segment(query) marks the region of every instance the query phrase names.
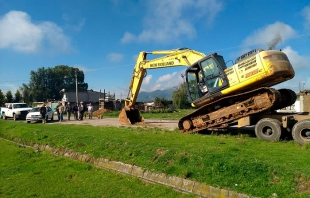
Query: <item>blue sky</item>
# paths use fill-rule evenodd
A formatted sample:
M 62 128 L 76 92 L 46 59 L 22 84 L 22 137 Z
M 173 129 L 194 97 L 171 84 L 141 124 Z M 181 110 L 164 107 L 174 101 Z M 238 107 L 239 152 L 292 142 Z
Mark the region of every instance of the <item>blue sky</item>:
M 248 51 L 257 48 L 267 49 L 274 38 L 281 38 L 275 49 L 282 49 L 288 56 L 296 72 L 295 79 L 279 84 L 275 88 L 289 88 L 298 92 L 299 88 L 310 89 L 310 0 L 285 1 L 281 0 L 263 0 L 259 1 L 249 0 L 132 0 L 55 0 L 51 1 L 33 0 L 0 0 L 0 88 L 5 94 L 9 89 L 14 94 L 21 85 L 29 82 L 31 70 L 35 71 L 42 67 L 53 67 L 59 65 L 66 65 L 79 68 L 84 71 L 85 79 L 91 89 L 98 91 L 104 89 L 111 94 L 115 93 L 117 98 L 126 97 L 128 93 L 128 88 L 137 55 L 140 51 L 166 50 L 187 47 L 207 54 L 215 52 L 224 56 L 225 61 L 234 60 L 239 56 Z M 143 91 L 150 91 L 178 86 L 182 81 L 180 74 L 185 71 L 185 66 L 172 68 L 149 70 L 141 89 Z

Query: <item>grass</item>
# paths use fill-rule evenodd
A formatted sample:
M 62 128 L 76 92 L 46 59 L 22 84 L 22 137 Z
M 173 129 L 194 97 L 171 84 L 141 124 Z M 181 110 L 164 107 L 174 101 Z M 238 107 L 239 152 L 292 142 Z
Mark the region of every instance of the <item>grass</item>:
M 118 173 L 97 168 L 88 164 L 75 161 L 63 157 L 59 157 L 43 152 L 35 152 L 33 149 L 21 147 L 6 141 L 0 139 L 0 162 L 0 197 L 89 197 L 176 197 L 194 197 L 189 195 L 179 193 L 170 188 L 148 183 L 136 178 L 124 175 Z
M 190 135 L 182 134 L 177 131 L 168 131 L 161 129 L 102 127 L 67 125 L 49 124 L 45 125 L 39 124 L 27 124 L 23 122 L 16 122 L 9 120 L 0 120 L 0 136 L 9 139 L 18 137 L 29 143 L 37 142 L 43 144 L 48 144 L 53 147 L 67 148 L 92 155 L 96 157 L 101 157 L 132 164 L 152 170 L 201 182 L 217 187 L 229 189 L 259 197 L 271 197 L 274 193 L 279 197 L 310 197 L 310 171 L 309 166 L 310 152 L 310 145 L 300 145 L 292 141 L 284 142 L 267 142 L 241 134 L 237 135 L 223 134 L 204 135 L 196 134 Z

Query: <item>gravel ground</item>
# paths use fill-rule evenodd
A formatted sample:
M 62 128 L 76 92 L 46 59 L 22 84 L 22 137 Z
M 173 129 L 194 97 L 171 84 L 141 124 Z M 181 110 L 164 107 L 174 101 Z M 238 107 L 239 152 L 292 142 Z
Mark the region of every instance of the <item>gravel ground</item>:
M 119 126 L 138 127 L 136 126 L 143 127 L 157 127 L 164 128 L 169 130 L 173 130 L 177 128 L 178 128 L 178 121 L 176 120 L 160 120 L 150 119 L 146 119 L 144 124 L 140 123 L 133 125 L 121 125 L 119 122 L 118 118 L 104 118 L 100 119 L 96 118 L 90 119 L 87 118 L 80 121 L 78 120 L 68 120 L 67 121 L 66 116 L 62 122 L 56 121 L 58 120 L 50 121 L 49 119 L 48 123 L 53 124 L 86 124 L 94 126 L 115 126 L 119 127 Z M 55 115 L 54 118 L 58 119 Z

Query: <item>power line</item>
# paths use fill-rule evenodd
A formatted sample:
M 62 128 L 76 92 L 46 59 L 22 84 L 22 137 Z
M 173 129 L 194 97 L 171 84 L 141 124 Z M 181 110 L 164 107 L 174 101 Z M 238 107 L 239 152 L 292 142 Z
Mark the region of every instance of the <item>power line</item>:
M 267 42 L 265 41 L 263 42 L 258 42 L 245 45 L 241 45 L 235 46 L 224 48 L 213 50 L 211 50 L 203 53 L 209 54 L 207 53 L 222 51 L 229 50 L 237 48 L 247 47 L 260 44 L 264 44 Z M 113 69 L 118 68 L 131 67 L 135 64 L 125 64 L 127 65 L 123 65 L 107 67 L 96 69 L 90 69 L 84 71 L 86 72 L 95 72 L 99 70 Z M 304 37 L 310 36 L 310 32 L 309 34 L 297 35 L 298 36 L 287 37 L 281 38 L 284 40 L 289 40 L 296 39 Z M 1 83 L 6 82 L 12 82 L 25 81 L 29 81 L 27 80 L 18 80 L 14 81 L 0 81 Z
M 247 47 L 256 45 L 260 44 L 264 44 L 267 42 L 265 41 L 263 42 L 258 42 L 245 45 L 232 46 L 232 47 L 223 48 L 215 50 L 211 50 L 207 52 L 203 52 L 207 54 L 208 54 L 208 53 L 221 51 L 233 49 L 238 48 Z M 296 39 L 304 37 L 306 37 L 310 36 L 310 32 L 309 34 L 298 35 L 296 36 L 288 37 L 284 37 L 281 39 L 285 40 L 289 40 Z M 123 65 L 111 67 L 107 67 L 98 69 L 96 69 L 92 71 L 91 72 L 99 70 L 112 69 L 117 68 L 121 68 L 129 66 L 132 67 L 133 65 L 131 64 L 129 65 Z
M 16 82 L 25 81 L 29 81 L 27 80 L 16 80 L 12 81 L 0 81 L 0 83 L 11 82 Z
M 215 51 L 215 52 L 227 50 L 238 48 L 251 46 L 260 44 L 264 44 L 267 42 L 265 41 L 263 42 L 258 42 L 245 45 L 242 45 L 230 47 L 219 49 L 211 51 L 209 51 L 206 53 L 213 52 Z M 305 34 L 303 35 L 294 36 L 290 37 L 285 37 L 281 39 L 286 40 L 296 39 L 298 38 L 310 36 L 310 34 Z

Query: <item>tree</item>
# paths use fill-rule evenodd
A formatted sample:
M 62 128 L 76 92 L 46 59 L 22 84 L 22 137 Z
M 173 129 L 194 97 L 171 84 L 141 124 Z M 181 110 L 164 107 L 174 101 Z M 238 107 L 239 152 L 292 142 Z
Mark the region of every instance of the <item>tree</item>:
M 155 106 L 157 106 L 165 108 L 168 106 L 169 102 L 168 100 L 164 98 L 160 98 L 156 97 L 154 102 L 155 104 Z
M 21 94 L 19 90 L 17 90 L 15 94 L 14 101 L 14 102 L 19 103 L 17 102 L 21 102 L 22 98 Z
M 23 87 L 26 88 L 22 91 L 27 91 L 29 90 L 29 93 L 34 101 L 45 101 L 48 99 L 57 99 L 61 98 L 60 90 L 64 89 L 69 90 L 75 89 L 75 73 L 77 74 L 78 90 L 87 90 L 88 84 L 84 82 L 84 72 L 79 70 L 79 69 L 63 65 L 60 65 L 53 68 L 43 68 L 45 67 L 39 68 L 36 72 L 31 70 L 30 75 L 30 81 L 28 85 Z M 27 86 L 29 89 L 27 90 Z
M 13 96 L 11 92 L 12 91 L 7 91 L 6 96 L 6 102 L 8 103 L 12 103 L 13 101 Z
M 187 103 L 188 103 L 186 89 L 186 83 L 182 83 L 182 85 L 181 83 L 178 89 L 177 87 L 177 90 L 173 92 L 172 96 L 173 100 L 173 104 L 175 107 L 181 109 L 179 108 L 184 108 Z
M 24 82 L 21 87 L 18 89 L 20 89 L 22 94 L 22 98 L 23 102 L 28 103 L 32 102 L 33 101 L 32 99 L 32 95 L 30 93 L 30 89 Z
M 155 106 L 159 107 L 157 106 L 161 106 L 160 98 L 156 97 L 155 98 L 154 102 Z
M 0 88 L 0 106 L 4 106 L 5 100 L 5 96 Z
M 164 109 L 167 108 L 168 104 L 169 106 L 169 101 L 167 99 L 163 98 L 161 98 L 160 102 Z

